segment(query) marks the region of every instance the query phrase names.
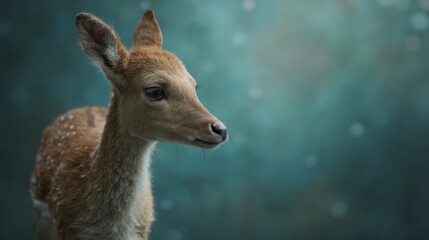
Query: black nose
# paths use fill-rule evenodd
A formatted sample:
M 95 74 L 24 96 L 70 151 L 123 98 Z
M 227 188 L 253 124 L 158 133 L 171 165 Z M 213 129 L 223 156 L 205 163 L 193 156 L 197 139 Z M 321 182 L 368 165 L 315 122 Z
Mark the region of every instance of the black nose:
M 223 140 L 226 140 L 228 134 L 227 129 L 225 125 L 221 123 L 212 123 L 211 126 L 212 131 L 216 134 L 222 137 Z

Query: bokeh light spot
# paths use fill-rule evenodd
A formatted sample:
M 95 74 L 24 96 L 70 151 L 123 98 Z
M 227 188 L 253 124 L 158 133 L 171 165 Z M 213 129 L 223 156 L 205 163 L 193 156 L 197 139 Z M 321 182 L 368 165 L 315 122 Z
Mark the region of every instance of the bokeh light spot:
M 177 230 L 172 230 L 167 233 L 166 240 L 182 240 L 183 238 L 183 236 L 181 232 Z
M 419 0 L 419 5 L 421 9 L 429 11 L 429 0 Z
M 338 202 L 335 202 L 331 205 L 330 210 L 331 216 L 335 218 L 343 218 L 347 215 L 348 211 L 348 208 L 346 203 L 341 201 L 336 201 Z
M 394 4 L 394 0 L 377 0 L 377 4 L 378 2 L 379 6 L 384 7 L 389 7 L 393 5 Z
M 254 85 L 254 86 L 249 87 L 248 92 L 249 97 L 253 100 L 257 100 L 261 98 L 263 94 L 263 93 L 262 89 L 258 86 Z
M 242 5 L 244 10 L 249 11 L 253 10 L 255 8 L 256 4 L 254 0 L 245 0 Z
M 361 123 L 357 122 L 353 124 L 350 127 L 349 132 L 351 136 L 355 137 L 359 137 L 363 135 L 365 131 L 365 128 Z
M 142 10 L 145 10 L 149 8 L 150 6 L 150 2 L 145 0 L 146 1 L 142 1 L 139 6 Z
M 407 37 L 404 44 L 406 49 L 409 50 L 414 51 L 419 49 L 421 45 L 421 41 L 420 38 L 414 35 Z
M 313 167 L 317 166 L 317 165 L 319 161 L 319 160 L 318 156 L 311 154 L 306 157 L 305 162 L 308 167 Z
M 8 35 L 8 34 L 10 30 L 10 24 L 7 22 L 0 22 L 0 36 L 4 36 Z
M 414 14 L 413 13 L 411 20 L 412 27 L 416 30 L 422 31 L 423 30 L 427 29 L 427 28 L 429 24 L 428 18 L 426 14 L 422 12 L 418 12 Z
M 162 200 L 160 204 L 160 208 L 164 210 L 169 210 L 173 208 L 174 206 L 174 201 L 170 199 L 166 198 Z
M 232 41 L 233 45 L 237 47 L 241 47 L 245 45 L 247 43 L 247 39 L 246 35 L 240 32 L 236 32 L 233 36 Z

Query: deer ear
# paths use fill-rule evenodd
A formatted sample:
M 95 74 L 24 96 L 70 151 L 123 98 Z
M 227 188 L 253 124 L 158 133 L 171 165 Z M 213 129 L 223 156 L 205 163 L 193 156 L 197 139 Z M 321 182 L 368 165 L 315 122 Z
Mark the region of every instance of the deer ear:
M 111 27 L 98 18 L 91 14 L 87 13 L 79 13 L 76 18 L 76 24 L 80 40 L 86 54 L 94 61 L 103 68 L 106 73 L 106 68 L 113 71 L 121 59 L 121 53 L 124 49 L 119 39 Z
M 162 40 L 162 35 L 160 27 L 155 18 L 155 14 L 154 14 L 153 10 L 147 10 L 141 18 L 136 28 L 134 35 L 134 46 L 155 46 L 161 48 L 163 39 Z

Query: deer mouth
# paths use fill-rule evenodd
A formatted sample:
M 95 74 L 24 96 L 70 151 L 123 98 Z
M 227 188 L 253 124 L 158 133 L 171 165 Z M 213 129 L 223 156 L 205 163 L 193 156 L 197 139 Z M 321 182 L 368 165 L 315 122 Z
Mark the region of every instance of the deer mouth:
M 200 139 L 197 139 L 193 140 L 193 142 L 194 144 L 202 148 L 206 148 L 209 149 L 217 147 L 221 142 L 222 144 L 222 141 L 208 141 Z

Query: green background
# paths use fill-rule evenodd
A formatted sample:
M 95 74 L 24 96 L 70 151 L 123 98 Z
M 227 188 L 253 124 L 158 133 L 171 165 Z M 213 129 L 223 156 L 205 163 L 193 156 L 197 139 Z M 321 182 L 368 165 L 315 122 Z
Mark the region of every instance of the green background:
M 208 109 L 228 125 L 231 140 L 213 152 L 161 142 L 153 158 L 154 189 L 157 217 L 150 239 L 163 240 L 190 240 L 345 239 L 429 239 L 429 0 L 209 0 L 106 1 L 84 0 L 64 1 L 44 0 L 2 1 L 0 9 L 0 133 L 0 239 L 32 239 L 31 201 L 28 192 L 31 172 L 43 130 L 56 116 L 72 108 L 89 105 L 107 106 L 110 94 L 109 86 L 100 71 L 92 65 L 79 46 L 74 21 L 75 15 L 82 11 L 91 12 L 113 25 L 124 43 L 130 48 L 134 28 L 143 11 L 149 7 L 154 9 L 164 34 L 164 48 L 178 55 L 201 86 L 199 97 Z

